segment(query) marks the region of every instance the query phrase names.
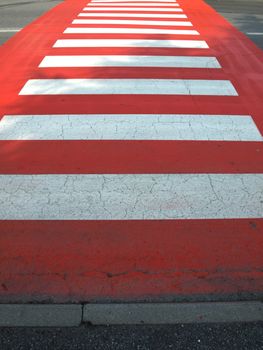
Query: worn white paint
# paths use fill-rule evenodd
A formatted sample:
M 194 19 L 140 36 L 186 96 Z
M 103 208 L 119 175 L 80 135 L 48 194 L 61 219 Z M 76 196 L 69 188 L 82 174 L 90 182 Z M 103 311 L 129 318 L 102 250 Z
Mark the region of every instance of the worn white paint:
M 144 13 L 116 13 L 112 12 L 102 13 L 96 14 L 98 13 L 94 13 L 84 12 L 86 13 L 81 13 L 77 16 L 82 17 L 116 17 L 139 18 L 159 18 L 157 19 L 164 18 L 170 18 L 168 19 L 175 18 L 186 18 L 188 17 L 184 14 L 168 14 Z
M 263 32 L 246 32 L 247 35 L 259 35 L 259 36 L 263 35 Z
M 80 55 L 64 55 L 60 56 L 45 56 L 39 66 L 44 68 L 47 67 L 117 67 L 161 67 L 170 68 L 168 67 L 177 68 L 222 68 L 215 57 L 183 56 L 147 56 L 125 55 Z
M 5 33 L 18 32 L 22 30 L 22 28 L 0 28 L 0 33 Z
M 118 24 L 125 25 L 129 25 L 158 26 L 185 26 L 189 27 L 193 26 L 191 22 L 187 21 L 170 21 L 164 20 L 160 21 L 156 20 L 119 20 L 113 19 L 115 20 L 109 19 L 104 20 L 98 19 L 76 19 L 74 20 L 73 20 L 72 24 L 96 24 L 94 25 L 103 24 L 111 24 L 115 25 Z
M 131 0 L 127 1 L 119 0 L 91 0 L 91 3 L 115 3 L 121 2 L 135 3 L 139 3 L 142 1 L 140 0 Z M 143 0 L 143 2 L 154 2 L 155 4 L 162 3 L 175 3 L 178 1 L 174 0 L 160 0 L 156 1 L 150 0 Z
M 118 115 L 111 114 L 105 115 L 96 115 L 91 114 L 87 115 L 18 115 L 4 116 L 0 122 L 0 140 L 197 140 L 230 141 L 263 141 L 262 137 L 255 124 L 250 116 L 212 115 L 153 115 L 149 114 L 135 115 L 130 114 Z
M 229 80 L 214 80 L 166 79 L 31 79 L 33 80 L 28 80 L 20 92 L 19 95 L 47 95 L 78 94 L 82 95 L 105 94 L 125 94 L 176 95 L 193 95 L 236 96 L 237 92 Z
M 135 7 L 131 8 L 123 7 L 102 7 L 98 8 L 86 7 L 82 10 L 87 11 L 97 11 L 95 12 L 102 11 L 139 11 L 158 12 L 172 12 L 170 13 L 177 12 L 183 12 L 183 10 L 179 8 L 170 9 L 166 8 L 157 8 L 149 7 L 151 8 L 145 7 Z
M 71 27 L 66 29 L 65 29 L 64 33 L 67 34 L 152 34 L 179 35 L 199 35 L 199 34 L 196 30 L 167 29 L 145 28 L 124 28 L 120 27 L 120 28 L 105 27 L 101 28 L 91 27 Z
M 103 6 L 113 6 L 111 7 L 118 6 L 123 6 L 132 7 L 137 6 L 141 7 L 146 6 L 153 7 L 151 6 L 164 7 L 168 7 L 172 8 L 175 7 L 179 7 L 179 4 L 175 3 L 171 4 L 170 2 L 169 4 L 163 3 L 146 2 L 134 3 L 130 3 L 122 2 L 120 3 L 105 3 L 88 3 L 87 6 L 92 6 L 96 7 Z
M 195 48 L 204 49 L 208 48 L 207 42 L 200 40 L 160 40 L 138 39 L 79 39 L 61 39 L 57 40 L 53 47 L 148 47 L 171 48 Z
M 0 175 L 0 220 L 111 220 L 184 219 L 215 219 L 238 218 L 263 218 L 263 174 L 143 174 L 125 175 L 117 174 L 107 175 L 11 175 Z

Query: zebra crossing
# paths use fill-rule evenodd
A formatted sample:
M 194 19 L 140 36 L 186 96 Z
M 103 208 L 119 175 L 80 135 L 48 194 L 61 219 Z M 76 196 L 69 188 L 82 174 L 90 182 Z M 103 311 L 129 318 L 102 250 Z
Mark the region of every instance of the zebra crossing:
M 105 47 L 146 47 L 183 48 L 207 48 L 207 44 L 201 40 L 155 40 L 147 39 L 143 40 L 137 39 L 97 39 L 99 40 L 93 39 L 58 39 L 54 45 L 54 47 L 100 47 L 98 48 Z
M 160 288 L 150 277 L 131 278 L 130 283 L 135 283 L 135 296 L 177 294 L 218 292 L 217 282 L 199 286 L 198 277 L 189 275 L 191 259 L 198 260 L 196 250 L 200 249 L 201 262 L 196 264 L 196 270 L 210 269 L 214 262 L 206 259 L 202 234 L 213 247 L 221 235 L 225 239 L 241 225 L 254 220 L 261 223 L 263 218 L 263 171 L 260 161 L 263 137 L 253 115 L 239 106 L 240 90 L 235 77 L 225 66 L 225 60 L 216 54 L 195 22 L 195 12 L 187 12 L 192 5 L 183 0 L 92 0 L 87 3 L 83 1 L 74 4 L 75 10 L 53 42 L 49 41 L 38 57 L 38 62 L 20 83 L 17 96 L 23 103 L 22 113 L 5 113 L 0 120 L 0 155 L 3 160 L 0 177 L 0 229 L 7 234 L 11 224 L 15 231 L 34 232 L 62 232 L 57 225 L 65 226 L 66 236 L 71 225 L 83 236 L 82 225 L 88 230 L 98 224 L 100 237 L 105 233 L 107 241 L 126 234 L 132 247 L 131 226 L 138 225 L 142 242 L 147 225 L 152 225 L 154 247 L 161 247 L 168 231 L 175 234 L 168 237 L 172 245 L 182 244 L 188 252 L 189 262 L 181 265 L 170 257 L 169 271 L 179 271 L 180 287 L 173 287 L 165 281 Z M 110 292 L 109 282 L 102 280 L 97 288 L 85 287 L 74 292 L 77 296 L 123 297 L 131 295 L 124 285 L 118 285 Z M 146 246 L 140 253 L 140 259 L 150 259 L 149 268 L 152 274 L 162 275 L 163 266 L 167 266 L 165 252 L 149 253 Z M 125 271 L 125 245 L 121 241 L 114 252 L 114 258 L 98 261 L 98 266 L 111 265 L 111 261 L 116 261 L 118 271 Z M 230 273 L 224 291 L 234 292 L 243 284 L 248 285 Z M 22 287 L 19 279 L 17 289 L 35 293 L 35 279 L 30 287 Z M 196 232 L 196 241 L 189 241 L 184 227 Z M 106 252 L 105 244 L 98 241 L 97 251 Z M 241 252 L 241 267 L 249 259 Z M 53 294 L 50 283 L 44 292 Z M 192 248 L 196 255 L 190 258 L 191 245 L 199 248 Z M 171 225 L 163 232 L 159 225 Z M 156 264 L 158 254 L 162 255 L 160 265 Z M 218 253 L 222 259 L 226 254 L 223 250 Z M 71 0 L 62 6 L 73 6 Z M 55 288 L 56 293 L 68 294 L 59 290 Z M 133 266 L 133 258 L 130 258 L 129 266 Z M 136 249 L 132 250 L 131 256 L 136 255 Z M 135 268 L 135 274 L 142 270 Z

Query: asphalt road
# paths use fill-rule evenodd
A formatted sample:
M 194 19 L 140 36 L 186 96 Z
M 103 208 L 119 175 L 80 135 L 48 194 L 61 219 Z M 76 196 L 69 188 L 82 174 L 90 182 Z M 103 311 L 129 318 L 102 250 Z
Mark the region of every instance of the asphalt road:
M 37 18 L 42 14 L 61 2 L 56 0 L 0 0 L 0 45 L 6 41 L 18 31 L 32 21 Z
M 183 350 L 257 350 L 263 350 L 263 323 L 252 323 L 250 324 L 209 324 L 189 325 L 151 326 L 139 326 L 127 327 L 123 326 L 107 327 L 87 327 L 56 329 L 0 329 L 0 346 L 1 350 L 32 350 L 37 349 L 46 350 L 57 349 L 66 350 L 83 349 L 88 350 L 92 349 L 101 350 L 156 350 L 166 350 L 170 349 Z
M 263 49 L 263 0 L 205 0 L 208 4 L 212 6 L 215 10 L 223 16 L 231 23 L 250 38 L 257 46 Z

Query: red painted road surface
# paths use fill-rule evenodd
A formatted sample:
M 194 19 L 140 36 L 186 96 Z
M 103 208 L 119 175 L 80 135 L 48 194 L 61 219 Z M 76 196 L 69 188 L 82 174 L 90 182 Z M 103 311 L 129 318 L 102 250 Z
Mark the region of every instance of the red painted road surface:
M 166 1 L 128 1 L 119 4 L 115 1 L 66 0 L 25 28 L 0 48 L 0 302 L 36 301 L 153 300 L 193 300 L 197 298 L 252 298 L 263 294 L 263 141 L 263 52 L 201 0 L 190 0 Z M 137 56 L 147 56 L 148 63 L 155 56 L 165 56 L 178 61 L 177 66 L 167 66 L 162 59 L 145 68 L 140 57 L 135 65 L 128 63 Z M 198 66 L 195 58 L 212 58 L 217 66 Z M 59 56 L 56 65 L 39 66 L 46 56 Z M 63 33 L 68 28 L 80 28 L 94 33 Z M 198 34 L 175 34 L 169 30 L 195 30 Z M 142 33 L 121 33 L 127 29 L 142 29 Z M 131 21 L 164 21 L 157 24 L 126 22 Z M 77 19 L 87 19 L 87 23 L 71 23 Z M 191 22 L 185 26 L 168 21 Z M 75 64 L 84 55 L 85 63 Z M 64 56 L 70 56 L 67 62 L 62 64 Z M 67 47 L 70 40 L 77 47 Z M 185 63 L 189 57 L 194 59 L 189 64 Z M 152 33 L 155 29 L 167 31 Z

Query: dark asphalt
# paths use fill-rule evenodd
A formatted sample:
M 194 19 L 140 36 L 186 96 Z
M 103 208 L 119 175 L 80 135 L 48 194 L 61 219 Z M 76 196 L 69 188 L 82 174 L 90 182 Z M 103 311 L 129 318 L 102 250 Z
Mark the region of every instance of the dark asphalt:
M 50 350 L 55 349 L 68 350 L 80 349 L 113 350 L 166 350 L 171 349 L 182 350 L 206 350 L 263 350 L 263 323 L 252 323 L 250 324 L 212 324 L 156 326 L 131 326 L 127 327 L 123 326 L 105 327 L 87 327 L 56 329 L 25 329 L 21 328 L 13 329 L 8 328 L 4 329 L 0 329 L 0 349 L 3 350 Z

